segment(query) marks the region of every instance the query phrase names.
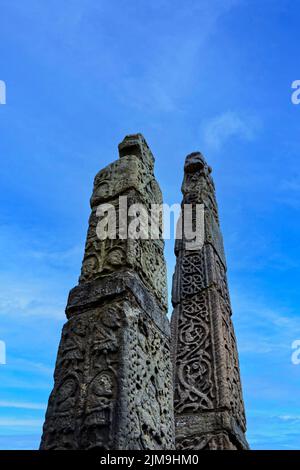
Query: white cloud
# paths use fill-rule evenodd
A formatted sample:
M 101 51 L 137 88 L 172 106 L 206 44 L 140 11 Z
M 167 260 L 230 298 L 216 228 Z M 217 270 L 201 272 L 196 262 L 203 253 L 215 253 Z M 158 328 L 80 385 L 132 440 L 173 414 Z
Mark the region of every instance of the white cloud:
M 232 111 L 227 111 L 210 119 L 202 125 L 202 138 L 206 147 L 211 150 L 218 150 L 223 147 L 226 142 L 231 139 L 236 138 L 249 141 L 253 140 L 259 127 L 259 121 L 255 118 L 248 116 L 244 116 Z
M 74 284 L 74 279 L 78 279 L 80 264 L 82 258 L 83 248 L 80 244 L 70 245 L 61 244 L 50 236 L 46 240 L 44 234 L 31 230 L 25 231 L 15 224 L 0 224 L 0 255 L 3 261 L 0 271 L 0 315 L 11 316 L 39 316 L 63 319 L 68 292 Z
M 53 369 L 52 365 L 51 367 L 42 363 L 30 361 L 22 358 L 14 358 L 10 360 L 9 365 L 10 369 L 13 370 L 18 371 L 35 373 L 44 375 L 48 376 L 52 378 L 53 373 Z
M 168 1 L 159 6 L 160 13 L 157 17 L 154 30 L 151 20 L 146 20 L 139 24 L 138 17 L 139 11 L 135 3 L 127 6 L 123 22 L 127 19 L 126 15 L 136 17 L 136 28 L 133 36 L 137 42 L 144 42 L 146 37 L 147 46 L 134 64 L 130 55 L 125 65 L 122 59 L 125 51 L 121 48 L 115 51 L 114 62 L 122 64 L 114 67 L 121 70 L 114 70 L 113 79 L 109 80 L 119 100 L 127 105 L 144 111 L 179 112 L 185 108 L 181 104 L 182 99 L 192 95 L 194 89 L 201 87 L 201 73 L 199 73 L 206 57 L 208 42 L 215 33 L 219 22 L 221 18 L 243 2 L 241 0 L 210 0 L 210 2 L 181 2 Z M 170 34 L 170 30 L 176 30 L 176 34 Z M 151 5 L 148 10 L 156 8 Z M 138 74 L 136 68 L 138 64 Z
M 299 192 L 300 190 L 300 177 L 298 176 L 293 178 L 287 179 L 282 181 L 281 185 L 281 189 L 284 190 L 288 191 Z
M 281 415 L 283 416 L 278 416 L 278 418 L 284 421 L 300 421 L 300 415 Z
M 288 173 L 294 173 L 294 176 L 283 180 L 282 181 L 279 186 L 279 190 L 280 192 L 276 199 L 276 202 L 287 205 L 295 209 L 299 210 L 300 200 L 300 175 L 298 169 L 291 169 Z
M 0 418 L 0 426 L 7 427 L 5 426 L 20 427 L 18 426 L 27 427 L 36 427 L 40 428 L 43 424 L 43 420 L 35 419 L 25 419 L 5 418 Z
M 292 352 L 291 345 L 292 340 L 300 337 L 300 326 L 298 317 L 290 309 L 278 306 L 272 308 L 272 305 L 267 305 L 266 299 L 258 295 L 243 292 L 241 288 L 231 288 L 231 296 L 234 314 L 233 317 L 234 324 L 238 327 L 238 333 L 237 337 L 240 354 L 266 354 L 283 356 L 287 366 L 289 365 Z
M 11 316 L 40 316 L 60 319 L 64 319 L 65 299 L 60 301 L 60 299 L 53 298 L 50 291 L 51 289 L 51 285 L 48 289 L 38 285 L 38 279 L 35 283 L 34 279 L 30 285 L 27 281 L 7 281 L 1 287 L 7 287 L 0 292 L 0 315 Z
M 38 410 L 45 410 L 46 408 L 46 404 L 38 403 L 25 402 L 9 401 L 0 401 L 0 408 L 15 408 L 19 409 Z

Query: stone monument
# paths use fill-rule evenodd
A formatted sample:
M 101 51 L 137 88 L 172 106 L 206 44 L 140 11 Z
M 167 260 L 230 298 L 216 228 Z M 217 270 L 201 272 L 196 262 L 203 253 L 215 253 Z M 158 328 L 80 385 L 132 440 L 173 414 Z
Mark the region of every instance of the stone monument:
M 121 205 L 119 197 L 127 198 L 127 207 L 139 203 L 150 209 L 150 204 L 162 204 L 161 192 L 153 174 L 154 158 L 142 134 L 126 136 L 119 146 L 119 159 L 106 167 L 96 175 L 91 200 L 91 212 L 79 285 L 71 290 L 66 309 L 67 321 L 63 328 L 54 375 L 54 387 L 49 399 L 40 449 L 81 449 L 114 450 L 172 449 L 174 444 L 172 374 L 170 354 L 170 331 L 167 313 L 166 267 L 163 253 L 164 243 L 161 235 L 157 240 L 128 238 L 124 221 L 128 217 L 129 223 L 132 217 Z M 108 203 L 118 215 L 123 211 L 116 228 L 118 233 L 115 239 L 99 239 L 97 228 L 99 222 L 98 207 Z
M 187 156 L 184 168 L 182 214 L 179 223 L 179 229 L 184 224 L 185 206 L 190 204 L 194 212 L 197 204 L 201 204 L 204 212 L 203 246 L 187 250 L 186 239 L 177 239 L 175 244 L 176 266 L 173 278 L 172 303 L 174 308 L 171 325 L 172 333 L 174 376 L 174 400 L 176 435 L 176 448 L 180 450 L 221 449 L 248 449 L 245 437 L 246 424 L 240 377 L 238 356 L 235 336 L 231 318 L 232 314 L 226 276 L 226 263 L 215 195 L 215 190 L 210 168 L 201 154 L 196 152 Z

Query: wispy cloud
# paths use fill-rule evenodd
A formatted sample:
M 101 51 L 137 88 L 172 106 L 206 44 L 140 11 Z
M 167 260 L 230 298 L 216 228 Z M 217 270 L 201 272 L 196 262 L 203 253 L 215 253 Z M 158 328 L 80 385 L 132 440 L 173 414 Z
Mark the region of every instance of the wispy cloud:
M 276 415 L 271 413 L 269 414 L 265 411 L 262 413 L 256 411 L 248 414 L 248 420 L 251 429 L 247 434 L 248 439 L 251 447 L 262 450 L 271 449 L 293 450 L 299 448 L 299 419 L 289 419 L 293 417 L 289 415 Z
M 23 402 L 11 401 L 6 401 L 0 400 L 0 408 L 15 408 L 19 409 L 36 410 L 45 410 L 46 408 L 46 404 L 38 403 Z
M 40 428 L 43 424 L 43 420 L 37 419 L 25 419 L 5 418 L 0 418 L 0 426 L 21 427 L 36 427 Z
M 0 256 L 7 259 L 7 263 L 3 262 L 2 269 L 0 273 L 0 315 L 11 316 L 38 316 L 58 318 L 64 318 L 64 311 L 67 293 L 72 284 L 69 280 L 71 275 L 76 278 L 73 271 L 75 265 L 78 271 L 83 248 L 79 244 L 67 245 L 59 240 L 47 239 L 42 231 L 31 230 L 25 231 L 14 223 L 0 225 Z M 9 261 L 6 257 L 7 252 L 10 252 Z M 60 289 L 60 295 L 56 294 Z M 68 271 L 69 277 L 65 276 Z
M 41 362 L 36 362 L 24 359 L 25 358 L 14 358 L 10 360 L 9 365 L 10 369 L 16 371 L 28 372 L 32 373 L 41 374 L 49 377 L 52 378 L 53 371 L 53 367 L 51 365 L 51 367 Z
M 281 189 L 284 190 L 295 192 L 300 192 L 300 175 L 297 177 L 295 177 L 288 179 L 283 180 L 281 184 Z
M 231 294 L 232 302 L 234 310 L 238 315 L 235 321 L 238 323 L 239 335 L 238 334 L 239 351 L 244 354 L 278 354 L 282 354 L 287 356 L 287 362 L 291 354 L 291 341 L 296 338 L 300 337 L 300 325 L 298 316 L 290 309 L 277 306 L 273 308 L 271 305 L 266 305 L 265 300 L 258 295 L 255 299 L 252 295 L 244 293 L 240 290 L 232 289 Z
M 201 130 L 204 144 L 208 150 L 219 150 L 225 145 L 228 140 L 233 139 L 240 139 L 249 141 L 253 140 L 260 125 L 259 120 L 256 118 L 248 116 L 243 116 L 236 112 L 232 111 L 227 111 L 210 119 L 203 123 Z
M 300 175 L 297 166 L 297 170 L 293 169 L 288 173 L 292 173 L 292 176 L 286 178 L 282 180 L 279 186 L 279 194 L 276 199 L 279 203 L 289 206 L 294 209 L 299 210 L 300 204 Z M 298 161 L 297 164 L 298 167 Z
M 40 430 L 36 429 L 33 431 L 31 428 L 28 434 L 27 430 L 23 427 L 19 427 L 18 432 L 4 434 L 4 430 L 3 428 L 0 437 L 0 450 L 31 450 L 39 448 L 41 434 Z
M 58 0 L 54 0 L 54 5 L 48 6 L 35 1 L 31 4 L 31 8 L 9 6 L 18 22 L 25 21 L 41 40 L 33 44 L 23 28 L 15 29 L 14 34 L 23 49 L 29 48 L 41 56 L 42 61 L 54 61 L 64 67 L 65 56 L 69 57 L 68 66 L 69 75 L 79 65 L 85 76 L 93 76 L 98 79 L 99 86 L 109 87 L 119 102 L 124 102 L 127 106 L 147 111 L 171 112 L 180 109 L 181 98 L 191 96 L 191 90 L 199 85 L 199 76 L 197 70 L 200 60 L 203 64 L 207 42 L 217 30 L 218 21 L 245 0 L 212 0 L 205 2 L 166 0 L 151 2 L 121 1 L 116 8 L 116 2 L 95 2 L 91 0 L 73 0 L 61 10 Z M 5 26 L 11 32 L 9 20 Z M 99 41 L 99 29 L 102 33 Z M 121 31 L 122 40 L 118 40 Z M 34 21 L 37 16 L 40 21 Z M 134 17 L 134 28 L 132 23 Z
M 221 18 L 243 2 L 243 0 L 212 0 L 208 2 L 200 2 L 188 1 L 184 3 L 171 1 L 160 2 L 159 6 L 152 6 L 147 7 L 149 13 L 140 24 L 138 20 L 139 12 L 135 2 L 127 5 L 123 22 L 130 21 L 129 17 L 133 15 L 137 18 L 133 40 L 145 42 L 148 46 L 144 53 L 137 58 L 139 74 L 132 62 L 132 57 L 129 56 L 125 69 L 121 70 L 122 75 L 110 82 L 120 101 L 143 112 L 154 111 L 164 112 L 183 111 L 182 98 L 188 99 L 192 95 L 192 91 L 201 87 L 200 63 L 204 63 L 207 43 L 217 30 L 217 26 Z M 157 14 L 157 10 L 159 10 L 155 26 L 158 34 L 151 36 L 152 24 L 151 19 L 153 14 Z M 116 51 L 115 61 L 122 63 L 121 56 L 119 62 L 116 58 L 121 51 L 124 55 L 122 49 Z M 176 30 L 176 34 L 170 34 L 170 30 Z M 147 30 L 151 33 L 147 37 Z
M 0 292 L 0 315 L 23 316 L 39 316 L 63 319 L 64 315 L 65 300 L 53 299 L 50 292 L 46 292 L 47 288 L 38 285 L 39 280 L 30 282 L 18 280 L 9 282 L 7 278 L 2 287 L 3 288 L 5 284 L 7 287 Z M 51 286 L 49 286 L 49 291 L 51 290 Z
M 281 415 L 283 416 L 279 416 L 279 420 L 280 419 L 284 421 L 300 421 L 300 415 Z

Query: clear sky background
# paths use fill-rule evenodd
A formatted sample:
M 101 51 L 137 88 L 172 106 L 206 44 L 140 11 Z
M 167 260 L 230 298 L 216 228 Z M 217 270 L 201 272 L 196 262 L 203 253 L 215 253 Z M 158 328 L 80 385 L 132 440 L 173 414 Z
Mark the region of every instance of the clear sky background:
M 243 387 L 248 423 L 248 439 L 252 449 L 300 449 L 300 367 L 291 363 L 291 343 L 300 337 L 300 255 L 299 242 L 300 220 L 300 107 L 291 104 L 291 83 L 299 77 L 299 0 L 133 0 L 67 0 L 0 0 L 0 77 L 7 85 L 7 105 L 0 105 L 0 215 L 0 339 L 7 344 L 7 365 L 0 365 L 0 449 L 30 449 L 38 447 L 47 400 L 53 384 L 52 377 L 68 292 L 77 284 L 84 248 L 93 178 L 97 171 L 118 157 L 117 145 L 127 133 L 143 132 L 156 158 L 156 175 L 167 203 L 180 203 L 184 156 L 192 151 L 201 150 L 213 168 L 229 272 L 229 280 L 240 358 Z M 174 266 L 173 241 L 168 241 L 166 251 L 170 281 Z

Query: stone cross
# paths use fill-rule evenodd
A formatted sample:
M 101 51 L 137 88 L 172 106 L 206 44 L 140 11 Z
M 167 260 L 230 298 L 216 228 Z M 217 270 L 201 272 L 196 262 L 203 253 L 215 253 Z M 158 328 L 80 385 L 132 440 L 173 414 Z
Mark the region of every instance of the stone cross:
M 127 196 L 128 206 L 141 202 L 145 207 L 162 203 L 161 192 L 153 174 L 154 158 L 142 134 L 126 136 L 119 146 L 119 159 L 103 169 L 96 175 L 91 200 L 91 213 L 79 285 L 71 290 L 66 309 L 67 322 L 63 328 L 54 375 L 55 382 L 48 404 L 41 445 L 41 449 L 90 449 L 105 450 L 172 449 L 174 444 L 172 373 L 170 354 L 170 327 L 166 316 L 167 306 L 166 266 L 163 253 L 164 243 L 162 239 L 130 239 L 119 225 L 116 239 L 99 239 L 97 234 L 98 216 L 97 209 L 102 204 L 110 204 L 119 213 L 119 196 Z
M 175 249 L 177 260 L 173 278 L 172 303 L 174 308 L 171 325 L 173 348 L 174 382 L 174 400 L 176 431 L 176 448 L 180 450 L 223 449 L 248 449 L 245 437 L 246 424 L 240 377 L 238 355 L 235 336 L 231 317 L 232 313 L 226 275 L 226 264 L 213 181 L 211 175 L 211 170 L 200 153 L 196 152 L 187 156 L 184 168 L 182 214 L 178 224 L 184 224 L 184 204 L 191 205 L 194 212 L 197 204 L 201 204 L 204 210 L 204 245 L 192 250 L 184 238 L 176 240 Z

